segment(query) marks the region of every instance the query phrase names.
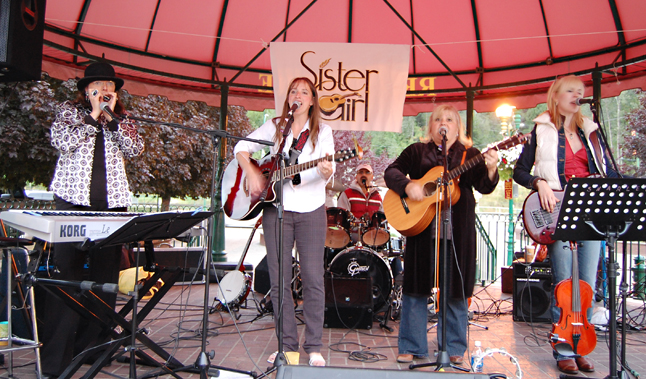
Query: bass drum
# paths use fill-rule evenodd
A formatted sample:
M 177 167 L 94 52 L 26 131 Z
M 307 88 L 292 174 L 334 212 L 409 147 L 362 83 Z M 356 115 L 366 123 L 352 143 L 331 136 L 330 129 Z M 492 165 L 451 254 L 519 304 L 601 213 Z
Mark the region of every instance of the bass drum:
M 371 249 L 365 247 L 353 246 L 336 255 L 330 264 L 329 272 L 343 277 L 364 278 L 372 278 L 373 308 L 374 313 L 379 311 L 388 304 L 393 286 L 393 277 L 389 263 Z

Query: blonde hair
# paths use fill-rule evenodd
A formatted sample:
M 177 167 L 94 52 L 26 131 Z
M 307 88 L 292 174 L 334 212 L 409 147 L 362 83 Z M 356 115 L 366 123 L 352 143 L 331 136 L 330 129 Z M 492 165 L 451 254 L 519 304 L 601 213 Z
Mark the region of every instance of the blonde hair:
M 432 121 L 437 117 L 442 116 L 446 112 L 454 113 L 453 114 L 458 123 L 458 141 L 462 143 L 466 148 L 470 148 L 473 144 L 472 139 L 466 136 L 466 128 L 459 114 L 457 109 L 452 105 L 440 105 L 434 110 L 429 118 L 427 126 L 426 135 L 427 140 L 432 140 L 431 133 L 431 127 Z
M 293 79 L 288 87 L 287 95 L 286 95 L 281 116 L 273 119 L 274 122 L 277 126 L 273 139 L 274 142 L 282 142 L 282 130 L 286 124 L 286 120 L 290 109 L 289 98 L 289 94 L 293 88 L 297 86 L 301 82 L 306 83 L 312 94 L 312 104 L 309 109 L 309 125 L 310 133 L 309 140 L 312 144 L 313 148 L 315 148 L 320 128 L 321 118 L 321 114 L 318 94 L 315 86 L 311 80 L 305 77 L 298 77 Z M 298 136 L 294 136 L 295 139 Z
M 569 75 L 557 79 L 550 87 L 547 96 L 547 106 L 551 119 L 552 123 L 556 126 L 557 130 L 561 128 L 562 121 L 561 123 L 562 116 L 558 110 L 558 103 L 557 96 L 562 89 L 571 85 L 580 85 L 585 92 L 585 85 L 581 79 L 573 75 Z M 582 127 L 583 123 L 583 116 L 580 108 L 573 116 L 572 120 L 577 127 Z

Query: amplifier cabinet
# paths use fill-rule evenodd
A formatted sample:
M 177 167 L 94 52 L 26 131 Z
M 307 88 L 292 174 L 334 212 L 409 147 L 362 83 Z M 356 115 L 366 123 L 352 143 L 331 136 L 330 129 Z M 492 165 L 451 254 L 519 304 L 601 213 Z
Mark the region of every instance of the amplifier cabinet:
M 552 323 L 550 308 L 551 306 L 552 280 L 551 270 L 549 262 L 536 262 L 530 265 L 518 263 L 513 263 L 513 320 L 517 321 L 543 323 Z
M 360 278 L 356 278 L 341 276 L 337 276 L 328 272 L 325 276 L 325 302 L 324 327 L 329 328 L 371 329 L 373 321 L 373 308 L 372 277 Z

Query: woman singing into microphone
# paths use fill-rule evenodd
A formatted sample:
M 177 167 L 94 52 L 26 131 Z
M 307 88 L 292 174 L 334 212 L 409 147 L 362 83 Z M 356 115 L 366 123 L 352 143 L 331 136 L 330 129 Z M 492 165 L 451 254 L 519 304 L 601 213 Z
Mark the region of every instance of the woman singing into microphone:
M 124 212 L 132 201 L 125 170 L 124 157 L 140 156 L 144 149 L 144 143 L 135 126 L 115 119 L 103 107 L 116 114 L 124 114 L 124 109 L 118 98 L 118 91 L 125 82 L 116 76 L 112 65 L 100 62 L 91 64 L 86 68 L 84 77 L 77 82 L 78 94 L 76 101 L 67 101 L 59 105 L 56 117 L 51 128 L 51 143 L 60 153 L 51 187 L 54 193 L 56 210 L 93 211 L 107 211 Z M 55 297 L 48 297 L 45 301 L 45 319 L 42 334 L 43 345 L 41 349 L 43 374 L 56 377 L 62 373 L 75 355 L 95 342 L 98 325 L 86 324 L 78 315 Z M 53 279 L 83 281 L 83 269 L 88 252 L 76 249 L 73 243 L 59 243 L 54 245 L 54 263 L 56 267 Z M 104 248 L 99 253 L 89 250 L 89 280 L 101 283 L 117 283 L 121 253 L 121 246 Z M 96 294 L 114 308 L 116 301 L 116 294 Z
M 298 250 L 303 288 L 303 313 L 306 326 L 303 348 L 308 355 L 310 366 L 325 366 L 325 361 L 321 353 L 324 316 L 324 247 L 326 231 L 325 186 L 335 170 L 333 164 L 322 160 L 316 167 L 302 172 L 284 186 L 284 208 L 283 251 L 282 260 L 284 276 L 282 283 L 285 296 L 281 307 L 276 296 L 279 286 L 278 269 L 278 211 L 273 204 L 263 208 L 263 224 L 271 286 L 271 294 L 275 312 L 282 308 L 284 350 L 297 352 L 299 348 L 299 339 L 291 288 L 292 262 L 292 250 L 295 244 Z M 275 141 L 270 153 L 276 154 L 283 138 L 283 130 L 289 117 L 288 112 L 297 104 L 301 104 L 293 113 L 293 121 L 283 152 L 288 155 L 293 144 L 303 147 L 298 159 L 302 163 L 334 154 L 334 142 L 331 127 L 321 122 L 320 110 L 316 88 L 309 79 L 300 77 L 293 80 L 290 84 L 281 117 L 270 120 L 248 136 L 252 138 Z M 249 160 L 250 154 L 261 149 L 262 145 L 241 140 L 235 147 L 236 158 L 247 176 L 249 191 L 259 194 L 264 188 L 265 178 Z M 273 363 L 275 354 L 267 360 Z

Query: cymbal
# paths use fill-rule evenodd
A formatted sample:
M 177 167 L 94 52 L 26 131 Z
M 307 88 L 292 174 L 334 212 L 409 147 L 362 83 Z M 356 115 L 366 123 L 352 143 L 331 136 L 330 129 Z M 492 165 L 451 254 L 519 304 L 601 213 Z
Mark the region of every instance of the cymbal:
M 333 182 L 331 181 L 327 183 L 326 188 L 326 189 L 331 190 L 337 192 L 343 192 L 346 188 L 341 181 L 335 181 Z

